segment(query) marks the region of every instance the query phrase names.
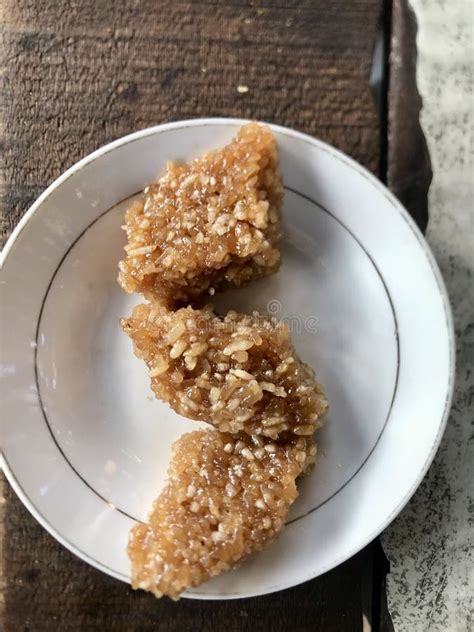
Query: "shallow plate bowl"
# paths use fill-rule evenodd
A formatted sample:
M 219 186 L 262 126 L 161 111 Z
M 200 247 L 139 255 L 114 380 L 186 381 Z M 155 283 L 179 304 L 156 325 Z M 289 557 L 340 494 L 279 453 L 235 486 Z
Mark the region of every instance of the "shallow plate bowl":
M 330 146 L 292 130 L 272 126 L 279 146 L 285 190 L 283 264 L 278 275 L 217 297 L 219 308 L 267 312 L 288 321 L 299 355 L 315 369 L 327 392 L 331 408 L 319 437 L 318 461 L 314 472 L 302 481 L 283 536 L 263 553 L 239 568 L 186 593 L 188 597 L 215 599 L 246 597 L 280 590 L 318 576 L 358 552 L 389 524 L 416 490 L 436 452 L 449 412 L 454 368 L 453 331 L 447 295 L 437 265 L 419 230 L 395 198 L 366 170 Z M 53 536 L 84 561 L 117 578 L 129 582 L 129 563 L 125 552 L 128 533 L 135 521 L 144 519 L 164 480 L 171 444 L 181 433 L 198 427 L 152 397 L 145 367 L 133 356 L 131 345 L 117 323 L 141 298 L 124 294 L 116 284 L 117 264 L 124 250 L 123 213 L 133 198 L 164 169 L 166 160 L 188 159 L 228 142 L 244 121 L 223 118 L 172 123 L 141 131 L 103 147 L 72 167 L 47 189 L 22 219 L 4 249 L 0 286 L 4 337 L 1 352 L 2 449 L 4 473 L 27 508 Z

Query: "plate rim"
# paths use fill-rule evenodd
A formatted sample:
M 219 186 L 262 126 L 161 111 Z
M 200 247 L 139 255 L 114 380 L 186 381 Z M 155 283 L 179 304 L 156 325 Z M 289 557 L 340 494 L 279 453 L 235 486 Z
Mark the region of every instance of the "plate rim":
M 183 594 L 183 598 L 210 600 L 241 599 L 268 594 L 302 584 L 334 568 L 359 552 L 385 529 L 403 509 L 417 490 L 435 457 L 445 430 L 451 407 L 454 389 L 455 365 L 455 339 L 453 319 L 448 293 L 436 260 L 427 241 L 409 213 L 388 188 L 363 166 L 340 150 L 314 137 L 287 127 L 263 121 L 258 121 L 267 125 L 274 131 L 312 145 L 329 154 L 356 172 L 365 179 L 390 202 L 411 230 L 426 258 L 434 277 L 442 302 L 445 314 L 449 355 L 448 380 L 445 404 L 430 451 L 413 484 L 389 515 L 366 538 L 361 540 L 355 548 L 324 568 L 306 575 L 296 583 L 288 582 L 249 594 L 209 594 L 189 592 Z M 50 184 L 28 209 L 15 227 L 0 254 L 0 271 L 19 236 L 30 220 L 40 209 L 49 196 L 68 179 L 84 167 L 106 154 L 135 141 L 170 130 L 207 125 L 244 125 L 250 119 L 218 117 L 185 119 L 157 125 L 128 134 L 100 147 L 71 166 Z M 129 579 L 101 562 L 93 560 L 65 538 L 46 519 L 28 497 L 5 458 L 1 447 L 0 456 L 0 466 L 13 489 L 26 508 L 42 527 L 69 551 L 93 567 L 125 583 L 129 583 Z

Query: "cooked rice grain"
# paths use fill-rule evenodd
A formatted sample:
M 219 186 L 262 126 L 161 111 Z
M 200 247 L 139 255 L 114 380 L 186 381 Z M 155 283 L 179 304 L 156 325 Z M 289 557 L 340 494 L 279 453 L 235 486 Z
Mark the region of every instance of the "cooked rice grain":
M 155 502 L 147 524 L 138 524 L 131 531 L 128 550 L 132 565 L 132 586 L 150 591 L 158 597 L 165 595 L 177 599 L 182 591 L 195 586 L 237 565 L 248 557 L 264 548 L 282 530 L 289 508 L 297 496 L 295 480 L 302 470 L 301 453 L 293 443 L 281 446 L 243 435 L 239 437 L 210 430 L 184 434 L 173 446 L 167 481 L 163 490 Z
M 241 128 L 231 143 L 222 149 L 210 152 L 188 163 L 169 163 L 164 174 L 153 184 L 146 188 L 142 197 L 126 212 L 124 228 L 127 234 L 126 257 L 119 265 L 119 283 L 125 291 L 142 293 L 148 298 L 159 298 L 170 305 L 190 302 L 205 294 L 212 294 L 221 287 L 236 286 L 273 272 L 279 267 L 280 211 L 283 189 L 278 167 L 278 150 L 271 131 L 268 127 L 252 123 Z
M 166 402 L 178 413 L 188 418 L 212 423 L 219 431 L 234 433 L 244 432 L 273 439 L 284 439 L 294 436 L 310 437 L 318 426 L 327 408 L 327 402 L 320 384 L 315 381 L 313 371 L 296 356 L 287 325 L 272 318 L 263 317 L 256 312 L 252 315 L 239 314 L 231 310 L 223 319 L 214 314 L 211 308 L 197 310 L 187 306 L 174 312 L 155 302 L 136 306 L 130 318 L 121 320 L 122 327 L 132 340 L 136 356 L 143 359 L 148 367 L 152 388 L 157 398 Z

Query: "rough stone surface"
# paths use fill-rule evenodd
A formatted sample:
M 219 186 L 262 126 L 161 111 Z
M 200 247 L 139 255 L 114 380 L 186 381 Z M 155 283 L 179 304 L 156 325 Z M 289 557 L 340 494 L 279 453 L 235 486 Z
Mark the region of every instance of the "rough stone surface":
M 411 0 L 419 22 L 418 43 L 418 84 L 424 104 L 421 119 L 430 152 L 434 176 L 429 197 L 430 216 L 427 237 L 443 273 L 452 304 L 456 334 L 457 354 L 457 371 L 452 411 L 440 449 L 428 474 L 410 503 L 384 535 L 383 544 L 392 566 L 388 579 L 388 600 L 396 631 L 418 632 L 433 631 L 466 632 L 473 629 L 474 596 L 474 444 L 473 439 L 474 361 L 474 311 L 473 288 L 474 257 L 473 200 L 474 196 L 472 146 L 473 130 L 472 95 L 473 24 L 471 1 L 465 0 L 449 3 L 442 0 Z

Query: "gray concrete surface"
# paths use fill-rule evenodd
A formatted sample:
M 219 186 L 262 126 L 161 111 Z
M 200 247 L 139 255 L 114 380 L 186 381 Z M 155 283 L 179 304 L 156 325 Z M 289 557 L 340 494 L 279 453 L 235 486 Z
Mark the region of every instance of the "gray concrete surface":
M 383 536 L 384 547 L 391 564 L 388 586 L 388 602 L 397 632 L 420 631 L 466 632 L 474 629 L 474 411 L 474 325 L 473 274 L 474 270 L 473 103 L 473 4 L 470 0 L 411 0 L 418 22 L 418 58 L 417 79 L 424 106 L 421 119 L 431 155 L 434 175 L 429 197 L 430 215 L 427 237 L 437 259 L 450 295 L 456 331 L 457 369 L 453 406 L 445 435 L 432 467 L 411 502 Z

